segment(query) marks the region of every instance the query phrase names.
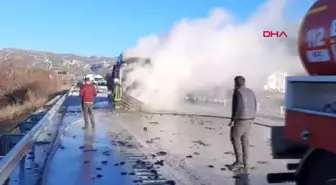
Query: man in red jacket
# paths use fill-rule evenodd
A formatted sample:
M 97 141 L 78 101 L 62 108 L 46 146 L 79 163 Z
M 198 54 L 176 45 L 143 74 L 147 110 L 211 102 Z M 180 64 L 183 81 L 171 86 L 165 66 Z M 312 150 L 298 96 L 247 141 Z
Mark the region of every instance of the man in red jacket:
M 97 91 L 95 87 L 91 84 L 91 82 L 89 78 L 86 78 L 85 80 L 85 84 L 81 87 L 80 92 L 80 96 L 82 100 L 82 105 L 84 117 L 85 125 L 83 129 L 87 129 L 88 127 L 89 122 L 88 118 L 89 116 L 90 120 L 92 128 L 96 127 L 95 126 L 93 112 L 93 106 L 94 100 L 97 95 Z

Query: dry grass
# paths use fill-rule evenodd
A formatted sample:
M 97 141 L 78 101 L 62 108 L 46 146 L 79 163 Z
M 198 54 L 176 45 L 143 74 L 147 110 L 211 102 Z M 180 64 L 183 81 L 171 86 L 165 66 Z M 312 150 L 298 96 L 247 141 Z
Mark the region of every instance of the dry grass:
M 5 124 L 10 123 L 19 118 L 24 118 L 28 114 L 33 111 L 35 111 L 46 103 L 46 101 L 63 88 L 63 83 L 59 75 L 53 72 L 39 69 L 28 68 L 20 66 L 16 66 L 12 64 L 1 64 L 0 67 L 0 123 Z
M 41 99 L 36 99 L 36 101 L 29 101 L 25 102 L 22 104 L 17 104 L 9 105 L 5 107 L 0 110 L 0 119 L 4 121 L 5 120 L 12 120 L 19 116 L 21 116 L 33 111 L 37 110 L 37 109 L 45 104 L 47 100 L 47 98 L 39 98 Z

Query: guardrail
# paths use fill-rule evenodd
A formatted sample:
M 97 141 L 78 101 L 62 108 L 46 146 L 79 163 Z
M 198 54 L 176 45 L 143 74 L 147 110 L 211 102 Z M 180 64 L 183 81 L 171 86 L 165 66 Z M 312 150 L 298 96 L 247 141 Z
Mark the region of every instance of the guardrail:
M 211 100 L 204 98 L 191 98 L 196 102 L 201 102 L 212 103 L 212 102 L 224 108 L 222 109 L 217 109 L 220 107 L 215 107 L 210 110 L 203 110 L 199 111 L 191 110 L 181 110 L 177 112 L 174 110 L 152 110 L 147 108 L 142 102 L 130 95 L 126 92 L 123 92 L 122 97 L 122 106 L 127 109 L 134 112 L 136 111 L 139 112 L 158 114 L 172 114 L 195 115 L 211 117 L 226 118 L 229 116 L 230 109 L 231 107 L 231 103 L 225 99 L 226 100 Z M 269 106 L 265 103 L 258 103 L 258 113 L 257 117 L 263 119 L 270 119 L 274 121 L 278 121 L 283 122 L 285 111 L 285 106 Z
M 282 105 L 268 105 L 271 103 L 269 102 L 262 101 L 257 103 L 257 110 L 259 114 L 265 114 L 279 117 L 283 117 L 285 113 L 285 107 Z M 195 102 L 209 104 L 219 105 L 225 107 L 231 108 L 231 100 L 225 99 L 219 100 L 221 99 L 210 99 L 205 97 L 201 97 L 192 96 L 188 97 L 185 97 L 186 100 L 191 102 Z
M 0 160 L 0 183 L 1 185 L 5 183 L 7 179 L 8 179 L 13 171 L 24 157 L 34 145 L 34 144 L 38 138 L 43 132 L 45 127 L 50 124 L 52 119 L 58 111 L 61 106 L 68 95 L 68 93 L 64 95 L 55 103 L 55 104 L 43 117 L 18 143 Z M 73 89 L 72 87 L 69 92 Z

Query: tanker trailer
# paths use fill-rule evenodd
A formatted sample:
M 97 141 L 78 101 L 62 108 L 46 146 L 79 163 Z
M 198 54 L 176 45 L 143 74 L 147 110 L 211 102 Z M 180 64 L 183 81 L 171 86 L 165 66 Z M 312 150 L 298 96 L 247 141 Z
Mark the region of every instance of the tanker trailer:
M 286 85 L 285 100 L 286 110 L 284 133 L 284 138 L 290 141 L 306 146 L 308 149 L 301 157 L 299 163 L 287 165 L 288 170 L 294 170 L 294 172 L 278 173 L 268 174 L 268 179 L 269 183 L 277 183 L 287 181 L 292 181 L 299 185 L 336 185 L 336 0 L 319 0 L 314 3 L 307 13 L 303 20 L 299 31 L 298 42 L 298 49 L 301 62 L 309 76 L 289 76 L 286 80 Z

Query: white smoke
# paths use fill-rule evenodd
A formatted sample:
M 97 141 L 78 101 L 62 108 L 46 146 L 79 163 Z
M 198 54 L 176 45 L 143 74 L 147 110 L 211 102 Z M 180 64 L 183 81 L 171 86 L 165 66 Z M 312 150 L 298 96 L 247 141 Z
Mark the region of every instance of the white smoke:
M 135 48 L 127 50 L 124 57 L 147 57 L 151 59 L 152 66 L 137 66 L 129 75 L 127 84 L 137 81 L 139 86 L 131 93 L 148 105 L 157 108 L 168 107 L 177 109 L 187 93 L 216 87 L 219 92 L 224 94 L 228 89 L 232 89 L 234 76 L 238 75 L 242 75 L 246 77 L 248 86 L 254 89 L 259 89 L 263 87 L 266 76 L 276 71 L 299 72 L 303 72 L 296 50 L 296 40 L 297 24 L 288 23 L 284 18 L 285 11 L 287 4 L 287 0 L 269 0 L 259 8 L 257 12 L 244 22 L 237 22 L 234 17 L 223 8 L 217 8 L 211 11 L 209 17 L 192 20 L 184 19 L 175 25 L 169 33 L 163 36 L 153 35 L 147 37 L 141 38 Z M 276 30 L 280 31 L 285 30 L 289 38 L 263 38 L 262 34 L 263 30 Z

